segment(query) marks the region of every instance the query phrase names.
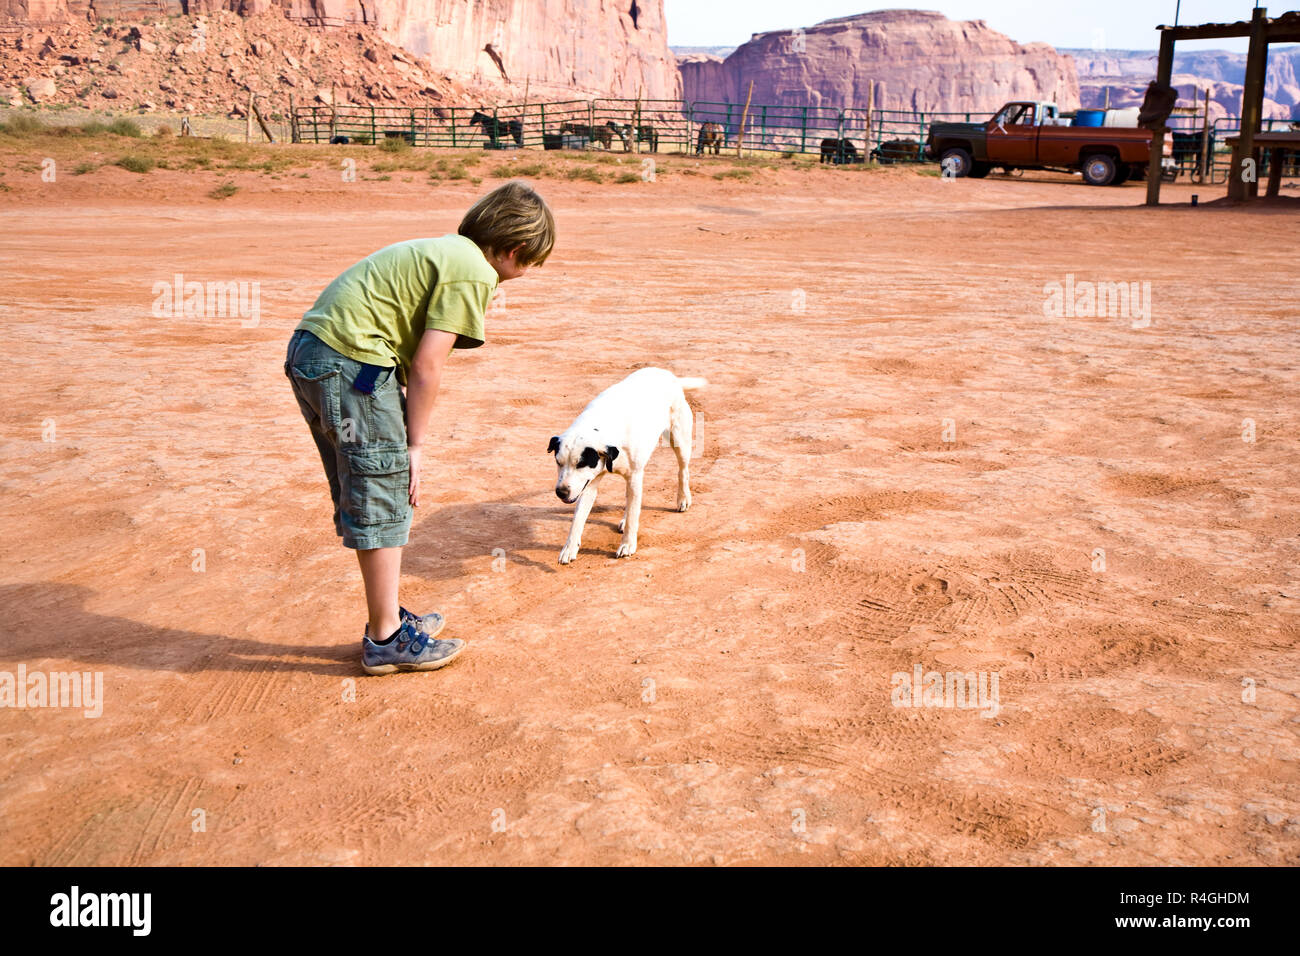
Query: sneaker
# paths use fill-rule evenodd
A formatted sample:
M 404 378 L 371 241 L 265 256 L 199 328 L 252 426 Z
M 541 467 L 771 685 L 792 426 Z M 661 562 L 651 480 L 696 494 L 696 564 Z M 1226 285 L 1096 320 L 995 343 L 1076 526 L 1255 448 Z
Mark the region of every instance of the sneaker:
M 442 631 L 445 625 L 445 617 L 436 611 L 426 615 L 415 615 L 402 606 L 399 610 L 401 620 L 411 620 L 414 625 L 429 637 L 434 637 Z
M 400 621 L 404 622 L 409 620 L 415 627 L 429 637 L 434 637 L 445 628 L 445 617 L 436 611 L 422 616 L 414 614 L 404 607 L 399 607 Z M 369 628 L 367 622 L 363 634 L 363 638 L 369 639 Z
M 376 675 L 390 674 L 400 671 L 421 671 L 438 669 L 450 663 L 464 648 L 465 642 L 459 639 L 438 640 L 423 632 L 414 622 L 414 618 L 403 618 L 399 631 L 391 641 L 385 644 L 376 644 L 367 636 L 363 638 L 363 669 L 367 674 Z

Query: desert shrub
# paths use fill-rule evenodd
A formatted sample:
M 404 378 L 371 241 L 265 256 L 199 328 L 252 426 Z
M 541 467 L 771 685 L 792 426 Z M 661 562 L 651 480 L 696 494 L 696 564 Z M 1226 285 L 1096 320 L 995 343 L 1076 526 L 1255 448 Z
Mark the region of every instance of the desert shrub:
M 122 118 L 114 121 L 108 125 L 106 131 L 110 134 L 135 138 L 141 138 L 143 134 L 138 124 L 130 119 Z
M 641 177 L 638 173 L 626 172 L 617 177 L 616 183 L 631 183 L 640 181 Z
M 566 175 L 571 180 L 582 180 L 597 183 L 604 183 L 604 177 L 600 170 L 592 166 L 575 166 L 568 171 Z
M 209 197 L 218 200 L 224 199 L 234 195 L 240 189 L 231 181 L 227 181 L 212 189 L 208 194 Z
M 141 174 L 145 174 L 156 168 L 157 164 L 155 160 L 151 157 L 136 155 L 127 155 L 117 160 L 116 165 L 129 171 Z
M 545 165 L 541 163 L 521 164 L 507 163 L 498 167 L 493 171 L 492 175 L 498 178 L 531 177 L 537 177 L 543 175 L 546 171 Z
M 379 147 L 382 151 L 390 153 L 399 153 L 410 149 L 410 144 L 405 137 L 384 138 L 379 144 Z
M 46 130 L 45 125 L 37 118 L 28 114 L 19 113 L 13 115 L 5 122 L 0 125 L 0 132 L 12 135 L 28 135 Z

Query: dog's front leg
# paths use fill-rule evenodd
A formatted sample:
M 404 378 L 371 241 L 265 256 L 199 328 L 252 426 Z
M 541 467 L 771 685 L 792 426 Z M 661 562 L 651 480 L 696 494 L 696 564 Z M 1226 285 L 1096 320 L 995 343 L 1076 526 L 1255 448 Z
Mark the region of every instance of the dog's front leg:
M 559 556 L 559 563 L 564 564 L 570 563 L 578 554 L 582 532 L 597 495 L 596 483 L 593 481 L 587 485 L 580 497 L 575 510 L 574 517 L 569 536 Z
M 636 469 L 627 477 L 627 502 L 623 525 L 623 536 L 615 557 L 623 557 L 635 554 L 637 546 L 637 535 L 642 498 L 642 486 L 643 474 L 640 469 Z

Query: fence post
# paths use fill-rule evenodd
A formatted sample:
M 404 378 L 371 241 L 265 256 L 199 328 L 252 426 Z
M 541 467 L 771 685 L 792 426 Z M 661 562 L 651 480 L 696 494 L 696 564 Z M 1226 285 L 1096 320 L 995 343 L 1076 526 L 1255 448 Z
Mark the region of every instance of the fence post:
M 874 105 L 875 80 L 871 78 L 868 82 L 867 102 L 866 109 L 864 139 L 864 149 L 863 164 L 870 163 L 872 113 Z
M 545 138 L 547 134 L 545 112 L 545 103 L 539 104 L 540 116 L 540 124 L 543 141 L 543 147 L 545 150 Z
M 377 145 L 378 141 L 377 136 L 377 128 L 375 112 L 375 108 L 372 103 L 370 107 L 371 119 L 371 145 Z

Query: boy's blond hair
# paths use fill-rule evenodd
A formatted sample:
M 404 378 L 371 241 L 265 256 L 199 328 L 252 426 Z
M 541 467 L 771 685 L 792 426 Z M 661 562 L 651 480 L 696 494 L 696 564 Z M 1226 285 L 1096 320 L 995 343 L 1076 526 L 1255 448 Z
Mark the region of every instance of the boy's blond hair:
M 476 202 L 465 215 L 458 229 L 458 233 L 469 238 L 483 249 L 500 255 L 521 247 L 516 262 L 520 265 L 542 265 L 553 249 L 556 227 L 551 211 L 537 192 L 524 182 L 513 180 L 492 191 Z

